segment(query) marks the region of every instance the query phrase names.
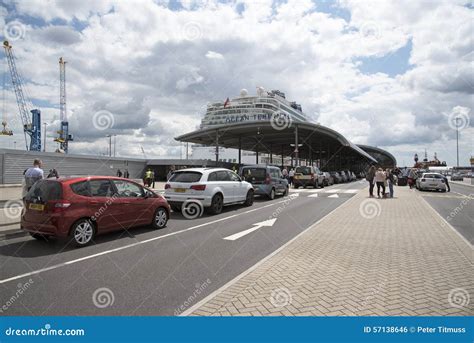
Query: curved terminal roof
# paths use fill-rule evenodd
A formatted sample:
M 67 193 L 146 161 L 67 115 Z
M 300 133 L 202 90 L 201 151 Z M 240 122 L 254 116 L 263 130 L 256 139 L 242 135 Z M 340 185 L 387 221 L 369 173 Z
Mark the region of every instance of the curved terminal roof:
M 387 151 L 377 147 L 365 145 L 358 144 L 357 146 L 374 157 L 378 161 L 380 165 L 389 167 L 393 167 L 397 166 L 397 162 L 395 157 L 390 153 Z
M 299 158 L 313 159 L 324 158 L 331 159 L 342 156 L 348 160 L 356 160 L 372 163 L 378 162 L 373 156 L 351 142 L 338 132 L 322 125 L 306 122 L 293 122 L 283 127 L 277 127 L 275 123 L 268 121 L 251 122 L 221 125 L 198 130 L 176 137 L 176 141 L 188 142 L 210 146 L 218 146 L 245 150 L 250 151 L 267 153 L 271 152 L 276 155 L 292 156 L 295 149 L 295 129 L 298 129 Z

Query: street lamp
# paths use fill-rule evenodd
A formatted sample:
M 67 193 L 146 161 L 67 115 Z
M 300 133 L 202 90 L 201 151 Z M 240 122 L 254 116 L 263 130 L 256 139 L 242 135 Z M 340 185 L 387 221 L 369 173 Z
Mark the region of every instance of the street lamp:
M 459 167 L 459 129 L 458 120 L 460 120 L 460 118 L 458 117 L 455 118 L 456 124 L 456 141 L 457 159 L 457 167 Z
M 109 134 L 105 136 L 108 138 L 109 138 L 109 157 L 113 156 L 112 155 L 112 135 Z

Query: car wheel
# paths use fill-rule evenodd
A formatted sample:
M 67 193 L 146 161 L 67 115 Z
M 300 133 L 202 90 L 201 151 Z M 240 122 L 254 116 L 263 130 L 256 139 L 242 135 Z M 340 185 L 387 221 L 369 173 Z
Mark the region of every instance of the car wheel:
M 273 187 L 268 195 L 268 197 L 271 201 L 272 200 L 275 198 L 275 190 Z
M 160 229 L 165 227 L 167 223 L 168 219 L 168 213 L 165 208 L 161 207 L 159 207 L 155 212 L 152 225 L 155 229 Z
M 89 244 L 93 239 L 96 233 L 95 226 L 90 219 L 81 219 L 73 224 L 71 231 L 71 236 L 76 246 L 85 246 Z
M 171 205 L 171 209 L 175 212 L 181 212 L 182 208 L 180 205 Z
M 209 212 L 212 214 L 218 214 L 222 212 L 223 204 L 223 198 L 222 194 L 219 193 L 214 195 L 211 201 L 211 205 L 209 208 Z
M 246 197 L 246 201 L 244 203 L 245 206 L 252 206 L 254 201 L 254 192 L 253 190 L 249 190 L 247 193 Z
M 49 236 L 37 233 L 30 233 L 32 232 L 28 233 L 34 238 L 41 241 L 49 241 Z

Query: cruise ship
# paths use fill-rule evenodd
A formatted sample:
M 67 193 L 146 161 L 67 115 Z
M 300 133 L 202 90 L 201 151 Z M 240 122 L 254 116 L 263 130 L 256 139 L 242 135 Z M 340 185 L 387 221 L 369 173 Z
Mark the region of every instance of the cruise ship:
M 255 96 L 249 95 L 247 89 L 242 89 L 238 97 L 226 100 L 222 102 L 209 103 L 207 107 L 205 115 L 200 124 L 200 129 L 229 124 L 248 122 L 269 121 L 276 116 L 284 120 L 289 120 L 292 122 L 308 122 L 309 120 L 303 112 L 300 104 L 292 101 L 288 101 L 285 94 L 279 90 L 266 91 L 263 87 L 257 87 L 257 91 Z M 192 148 L 191 158 L 196 159 L 208 159 L 212 160 L 216 157 L 214 148 L 195 144 Z M 236 163 L 237 150 L 233 149 L 220 148 L 220 161 Z M 242 153 L 242 163 L 253 163 L 255 160 L 255 152 L 243 152 Z M 261 160 L 263 164 L 267 158 L 266 154 L 261 154 Z
M 285 94 L 278 90 L 266 91 L 263 87 L 258 87 L 256 96 L 249 96 L 247 89 L 241 89 L 240 96 L 230 100 L 229 97 L 226 101 L 208 104 L 205 116 L 202 120 L 200 127 L 207 128 L 218 125 L 232 124 L 244 122 L 269 121 L 276 116 L 282 117 L 295 122 L 307 122 L 308 120 L 302 111 L 301 105 L 287 100 Z

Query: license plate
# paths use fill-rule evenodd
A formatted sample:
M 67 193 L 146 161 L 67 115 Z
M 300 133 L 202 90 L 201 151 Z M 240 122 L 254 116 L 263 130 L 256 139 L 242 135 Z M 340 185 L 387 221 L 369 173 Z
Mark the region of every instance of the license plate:
M 175 192 L 180 193 L 185 193 L 186 191 L 186 189 L 184 188 L 175 188 L 175 190 L 174 188 Z
M 44 205 L 42 204 L 30 204 L 29 207 L 29 209 L 41 211 L 45 210 L 44 209 Z

